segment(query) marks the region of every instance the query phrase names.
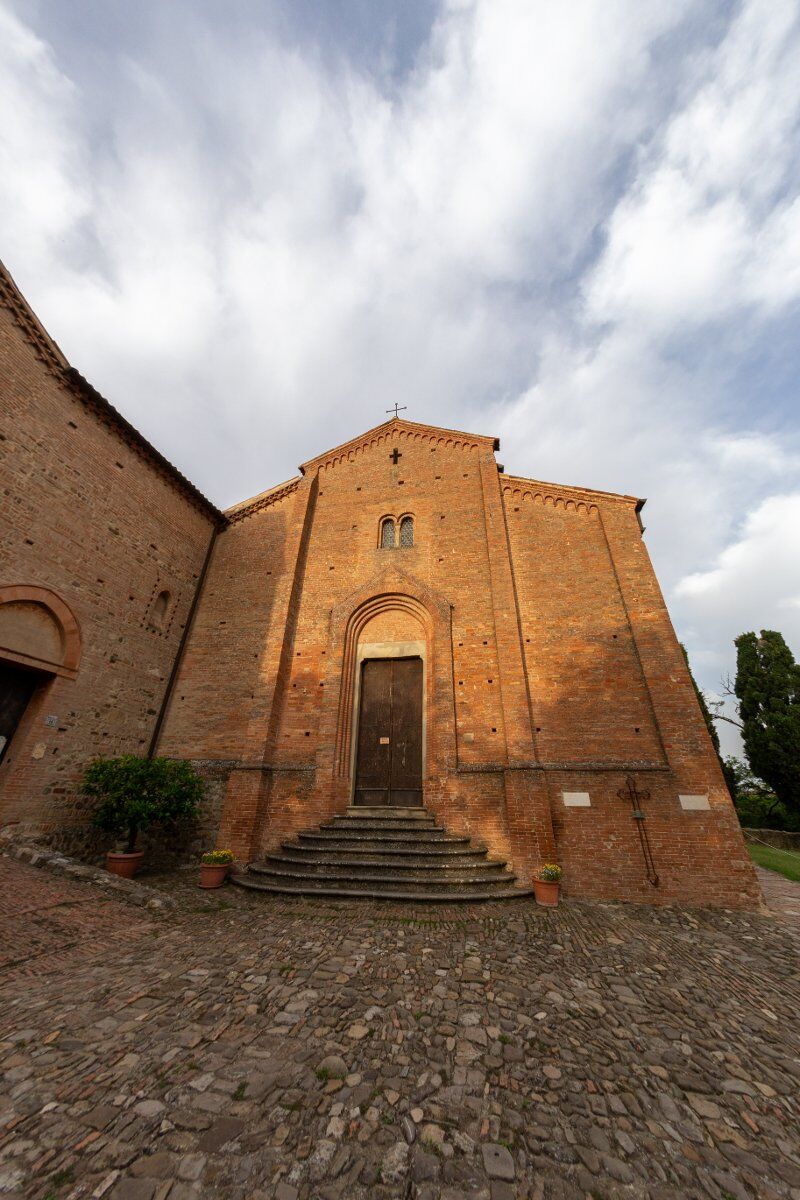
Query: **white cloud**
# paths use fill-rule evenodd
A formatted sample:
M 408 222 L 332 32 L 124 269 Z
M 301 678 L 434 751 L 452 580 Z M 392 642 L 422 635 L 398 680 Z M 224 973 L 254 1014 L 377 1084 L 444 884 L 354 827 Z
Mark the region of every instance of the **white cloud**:
M 800 491 L 784 495 L 773 495 L 762 501 L 745 519 L 741 528 L 708 569 L 683 576 L 674 587 L 673 614 L 688 632 L 687 645 L 695 670 L 699 668 L 712 694 L 719 695 L 719 682 L 727 675 L 735 674 L 734 638 L 745 631 L 780 630 L 800 661 Z M 742 754 L 738 736 L 730 725 L 718 725 L 724 752 Z
M 59 241 L 90 213 L 89 195 L 83 180 L 85 164 L 78 127 L 81 121 L 77 89 L 59 70 L 52 50 L 9 12 L 0 8 L 0 108 L 6 116 L 0 142 L 0 188 L 2 192 L 2 228 L 6 254 L 29 263 L 32 276 L 41 277 L 51 264 Z
M 611 217 L 607 250 L 587 288 L 588 309 L 598 321 L 635 318 L 648 324 L 652 335 L 668 336 L 676 326 L 695 325 L 754 303 L 772 309 L 800 295 L 800 207 L 793 196 L 781 195 L 787 181 L 797 184 L 795 158 L 798 110 L 797 66 L 800 38 L 796 5 L 753 0 L 743 6 L 722 44 L 699 63 L 696 91 L 644 153 L 636 180 Z
M 769 497 L 748 515 L 738 536 L 719 555 L 713 566 L 705 570 L 688 574 L 675 585 L 675 596 L 693 604 L 696 612 L 703 606 L 721 622 L 743 622 L 747 628 L 770 628 L 769 620 L 780 609 L 796 606 L 800 591 L 800 492 Z M 792 631 L 800 646 L 800 617 Z
M 0 128 L 0 250 L 50 331 L 80 370 L 217 501 L 228 504 L 289 475 L 296 463 L 374 423 L 397 399 L 411 418 L 502 433 L 505 465 L 520 473 L 646 495 L 649 546 L 702 683 L 713 684 L 731 663 L 730 637 L 749 625 L 790 624 L 796 611 L 774 510 L 800 487 L 795 396 L 800 288 L 800 100 L 796 80 L 800 35 L 795 0 L 745 0 L 737 6 L 653 0 L 443 0 L 427 43 L 399 78 L 314 45 L 306 33 L 269 26 L 229 21 L 200 5 L 141 5 L 135 45 L 100 44 L 76 60 L 41 0 L 40 13 L 0 2 L 0 99 L 16 119 Z M 746 586 L 739 560 L 758 562 L 759 586 Z

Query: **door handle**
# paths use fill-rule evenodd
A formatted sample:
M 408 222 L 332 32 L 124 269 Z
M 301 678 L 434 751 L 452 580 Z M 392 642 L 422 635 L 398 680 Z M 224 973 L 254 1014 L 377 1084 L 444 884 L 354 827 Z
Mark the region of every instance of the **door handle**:
M 380 737 L 379 740 L 379 744 L 382 745 L 387 745 L 391 742 L 390 741 L 389 737 Z

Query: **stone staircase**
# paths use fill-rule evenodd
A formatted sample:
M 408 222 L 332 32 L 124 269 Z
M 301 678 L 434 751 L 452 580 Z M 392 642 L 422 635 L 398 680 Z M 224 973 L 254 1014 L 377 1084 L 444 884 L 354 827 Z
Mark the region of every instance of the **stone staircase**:
M 490 859 L 485 846 L 473 844 L 469 837 L 452 834 L 437 824 L 433 815 L 423 808 L 386 808 L 352 807 L 316 829 L 301 833 L 259 862 L 250 864 L 246 873 L 231 876 L 231 881 L 239 886 L 268 893 L 427 901 L 468 901 L 514 898 L 532 894 L 516 885 L 516 876 L 508 870 L 504 861 Z

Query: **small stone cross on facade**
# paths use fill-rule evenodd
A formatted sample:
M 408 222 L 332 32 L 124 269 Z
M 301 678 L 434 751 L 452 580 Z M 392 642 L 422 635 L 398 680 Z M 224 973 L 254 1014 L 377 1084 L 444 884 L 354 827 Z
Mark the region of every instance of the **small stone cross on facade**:
M 401 454 L 396 447 L 391 451 L 390 457 L 394 465 L 397 465 L 401 456 Z

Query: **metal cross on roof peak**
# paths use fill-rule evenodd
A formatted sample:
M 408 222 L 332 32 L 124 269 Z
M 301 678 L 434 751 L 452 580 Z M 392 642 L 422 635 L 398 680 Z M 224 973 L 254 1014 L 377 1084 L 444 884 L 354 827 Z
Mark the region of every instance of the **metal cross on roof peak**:
M 405 411 L 407 408 L 407 406 L 400 406 L 396 403 L 393 408 L 385 411 L 390 414 L 394 415 L 395 419 L 399 419 L 398 418 L 399 411 Z

